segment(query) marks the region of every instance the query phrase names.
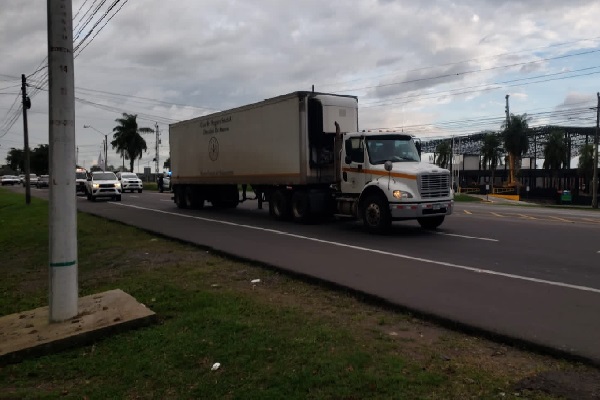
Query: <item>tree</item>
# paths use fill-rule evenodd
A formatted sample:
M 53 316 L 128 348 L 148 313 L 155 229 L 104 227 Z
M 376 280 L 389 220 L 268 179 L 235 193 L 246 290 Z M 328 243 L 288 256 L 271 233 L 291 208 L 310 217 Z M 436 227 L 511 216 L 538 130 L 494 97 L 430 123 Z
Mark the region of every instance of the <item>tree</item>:
M 594 146 L 591 144 L 585 144 L 581 149 L 578 164 L 578 171 L 580 175 L 583 175 L 584 179 L 586 192 L 590 193 L 591 186 L 590 181 L 593 174 L 594 152 Z
M 543 166 L 544 169 L 549 169 L 552 171 L 553 179 L 553 186 L 557 188 L 558 173 L 563 167 L 567 165 L 567 147 L 564 136 L 564 132 L 556 130 L 550 133 L 544 148 L 544 154 L 545 160 Z
M 169 169 L 170 171 L 171 167 L 171 163 L 170 156 L 163 164 L 163 168 L 165 169 Z
M 25 158 L 24 151 L 20 149 L 11 148 L 7 155 L 6 160 L 7 163 L 12 170 L 19 171 L 21 172 L 25 170 Z
M 518 172 L 518 166 L 522 156 L 528 151 L 529 145 L 527 134 L 528 128 L 528 121 L 527 114 L 519 115 L 511 114 L 508 123 L 504 122 L 502 126 L 503 132 L 504 146 L 508 154 L 509 162 L 509 186 L 513 186 L 517 184 L 515 178 Z
M 448 141 L 442 141 L 437 145 L 434 157 L 434 163 L 443 168 L 447 168 L 449 163 L 452 156 L 451 152 L 451 147 Z
M 44 174 L 48 174 L 49 168 L 49 144 L 41 144 L 31 151 L 30 158 L 30 168 L 31 172 L 40 175 Z
M 487 133 L 484 138 L 481 150 L 482 158 L 482 163 L 485 169 L 489 168 L 491 171 L 491 183 L 493 188 L 494 178 L 494 174 L 500 160 L 501 162 L 502 152 L 501 145 L 499 137 L 495 134 L 491 133 Z
M 137 115 L 123 113 L 121 118 L 115 119 L 119 124 L 113 130 L 113 140 L 111 142 L 112 148 L 116 150 L 118 154 L 129 160 L 130 164 L 130 171 L 133 171 L 135 160 L 142 157 L 143 152 L 147 151 L 147 146 L 145 141 L 140 134 L 143 133 L 151 133 L 155 130 L 145 127 L 139 128 L 137 122 Z

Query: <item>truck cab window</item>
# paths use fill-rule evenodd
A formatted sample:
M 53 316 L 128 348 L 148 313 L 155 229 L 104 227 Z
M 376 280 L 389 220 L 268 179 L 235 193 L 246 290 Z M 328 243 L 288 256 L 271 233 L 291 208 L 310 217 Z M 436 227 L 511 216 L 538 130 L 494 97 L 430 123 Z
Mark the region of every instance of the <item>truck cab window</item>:
M 346 141 L 346 155 L 349 156 L 352 162 L 360 163 L 364 163 L 364 141 L 360 138 L 352 138 L 347 140 Z

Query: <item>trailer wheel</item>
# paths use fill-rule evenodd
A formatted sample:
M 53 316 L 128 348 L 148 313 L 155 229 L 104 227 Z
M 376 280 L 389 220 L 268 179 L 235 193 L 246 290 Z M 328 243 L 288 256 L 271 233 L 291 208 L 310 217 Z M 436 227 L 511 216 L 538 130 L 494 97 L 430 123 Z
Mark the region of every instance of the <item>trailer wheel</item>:
M 185 208 L 189 208 L 190 209 L 194 208 L 195 202 L 194 197 L 194 192 L 192 187 L 190 186 L 186 186 L 184 192 L 183 200 L 185 204 Z
M 290 206 L 290 202 L 289 195 L 283 190 L 275 190 L 270 197 L 269 204 L 269 210 L 271 215 L 277 219 L 284 220 L 289 219 L 291 214 Z
M 376 233 L 385 233 L 391 225 L 391 216 L 386 199 L 379 195 L 375 194 L 367 197 L 362 204 L 361 212 L 364 225 L 369 232 Z
M 420 225 L 423 229 L 433 230 L 440 226 L 443 222 L 445 218 L 446 217 L 442 215 L 442 216 L 418 218 L 417 220 Z
M 303 190 L 300 190 L 293 193 L 291 200 L 291 210 L 294 221 L 302 223 L 306 223 L 310 221 L 311 213 L 311 209 L 310 198 L 307 192 Z
M 175 200 L 177 207 L 181 209 L 185 209 L 186 207 L 185 198 L 184 200 L 185 195 L 185 191 L 186 187 L 184 186 L 177 186 L 175 189 Z

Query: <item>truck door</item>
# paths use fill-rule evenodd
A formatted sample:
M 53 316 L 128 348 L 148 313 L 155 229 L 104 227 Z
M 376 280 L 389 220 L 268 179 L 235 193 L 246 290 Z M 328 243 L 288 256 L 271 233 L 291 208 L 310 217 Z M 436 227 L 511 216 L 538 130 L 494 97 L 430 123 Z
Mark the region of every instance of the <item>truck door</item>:
M 341 189 L 343 193 L 361 193 L 367 179 L 367 175 L 364 170 L 365 156 L 364 139 L 361 137 L 353 137 L 344 141 L 344 153 L 342 159 L 343 164 L 342 166 Z

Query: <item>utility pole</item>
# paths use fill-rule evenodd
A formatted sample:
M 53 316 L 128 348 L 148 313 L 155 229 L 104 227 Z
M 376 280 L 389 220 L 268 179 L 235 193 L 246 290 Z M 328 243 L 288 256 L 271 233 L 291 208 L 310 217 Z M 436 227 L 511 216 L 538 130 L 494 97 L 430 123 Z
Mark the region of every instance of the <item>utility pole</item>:
M 102 170 L 106 171 L 107 165 L 107 151 L 108 145 L 107 138 L 107 134 L 105 134 L 104 145 L 104 169 Z
M 600 92 L 597 92 L 597 105 L 596 109 L 597 117 L 597 121 L 595 133 L 594 138 L 594 154 L 593 177 L 593 182 L 592 189 L 593 187 L 592 207 L 596 209 L 598 208 L 598 153 L 599 138 L 600 122 Z
M 156 165 L 155 172 L 158 177 L 159 171 L 159 151 L 160 139 L 160 135 L 158 123 L 155 123 L 156 140 L 155 151 L 156 157 L 155 155 Z
M 29 205 L 31 201 L 30 180 L 30 153 L 28 141 L 27 109 L 31 107 L 30 100 L 27 95 L 27 91 L 26 76 L 22 73 L 22 102 L 23 114 L 24 136 L 24 153 L 25 161 L 24 159 L 25 175 L 25 196 L 26 204 Z
M 49 99 L 49 156 L 50 164 L 49 209 L 49 322 L 59 322 L 71 319 L 78 314 L 78 265 L 77 242 L 77 217 L 74 168 L 76 163 L 75 128 L 74 75 L 72 9 L 72 0 L 47 0 Z

